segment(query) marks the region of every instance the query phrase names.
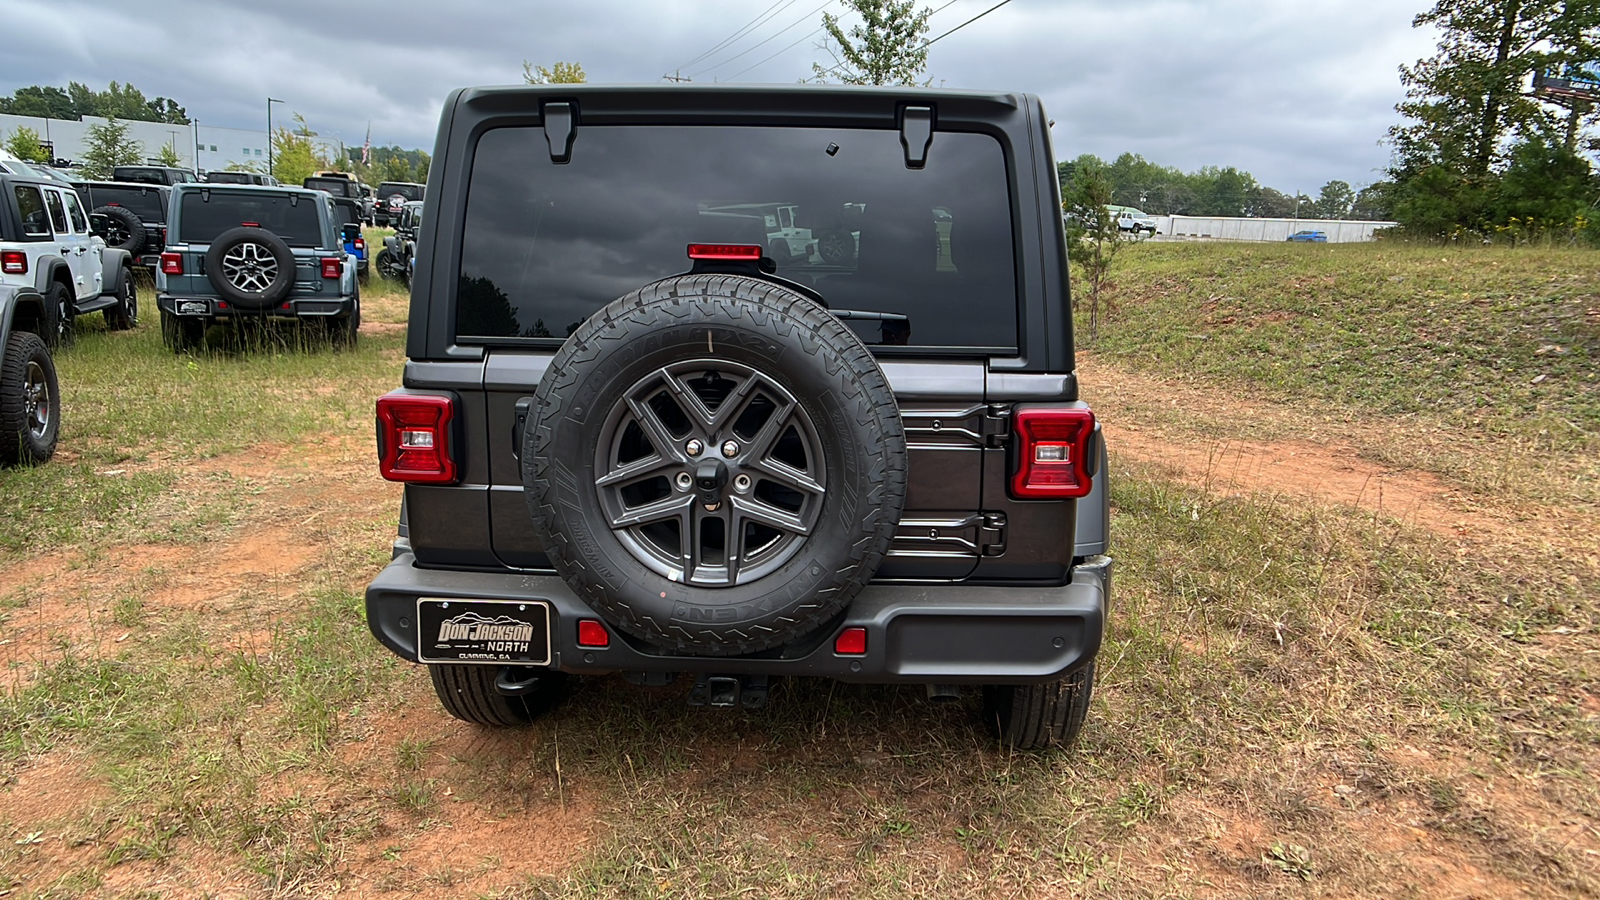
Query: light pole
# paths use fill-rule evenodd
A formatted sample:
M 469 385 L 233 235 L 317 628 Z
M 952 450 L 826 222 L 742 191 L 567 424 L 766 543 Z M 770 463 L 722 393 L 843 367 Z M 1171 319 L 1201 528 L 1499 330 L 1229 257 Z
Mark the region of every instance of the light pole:
M 273 152 L 272 119 L 272 104 L 286 102 L 281 100 L 269 97 L 267 99 L 267 146 L 268 156 L 269 176 L 274 175 Z

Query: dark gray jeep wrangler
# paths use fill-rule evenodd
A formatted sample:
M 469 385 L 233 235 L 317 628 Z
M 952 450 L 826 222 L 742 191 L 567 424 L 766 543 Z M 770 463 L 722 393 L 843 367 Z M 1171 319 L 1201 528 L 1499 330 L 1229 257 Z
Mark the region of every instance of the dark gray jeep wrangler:
M 461 720 L 488 725 L 524 724 L 559 699 L 563 677 L 617 672 L 642 685 L 693 675 L 692 703 L 760 706 L 773 675 L 812 675 L 856 682 L 923 684 L 934 699 L 982 687 L 986 719 L 1010 746 L 1070 744 L 1085 720 L 1110 592 L 1104 450 L 1092 412 L 1078 397 L 1059 194 L 1047 118 L 1037 98 L 1023 95 L 847 88 L 545 86 L 459 90 L 446 101 L 428 187 L 430 213 L 418 237 L 403 387 L 377 401 L 378 449 L 383 476 L 406 484 L 392 561 L 366 591 L 369 628 L 396 655 L 427 665 L 442 705 Z

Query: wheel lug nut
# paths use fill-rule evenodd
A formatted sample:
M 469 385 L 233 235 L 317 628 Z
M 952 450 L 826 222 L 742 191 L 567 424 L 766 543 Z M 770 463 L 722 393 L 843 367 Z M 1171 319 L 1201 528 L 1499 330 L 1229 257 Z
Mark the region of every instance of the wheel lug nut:
M 692 477 L 686 472 L 680 472 L 675 478 L 678 489 L 686 491 L 692 488 L 693 482 Z
M 739 448 L 736 442 L 729 440 L 724 443 L 721 448 L 722 455 L 727 458 L 731 458 L 737 455 Z
M 700 440 L 696 439 L 688 442 L 685 448 L 688 455 L 692 457 L 697 457 L 704 451 L 704 445 Z
M 752 483 L 751 478 L 747 475 L 741 474 L 735 477 L 733 484 L 736 491 L 743 493 L 750 491 Z

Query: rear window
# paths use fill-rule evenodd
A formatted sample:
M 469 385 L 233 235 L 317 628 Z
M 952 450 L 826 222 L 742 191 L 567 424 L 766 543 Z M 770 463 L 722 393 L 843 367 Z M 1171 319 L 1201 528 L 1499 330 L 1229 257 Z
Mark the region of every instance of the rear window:
M 276 234 L 292 247 L 317 247 L 322 245 L 322 234 L 317 212 L 317 200 L 308 195 L 290 195 L 253 191 L 248 194 L 216 190 L 186 192 L 181 199 L 179 240 L 188 243 L 210 243 L 223 232 L 247 224 L 262 228 Z
M 337 227 L 349 224 L 362 224 L 361 211 L 353 204 L 342 204 L 337 202 L 333 204 L 334 220 Z
M 125 207 L 142 221 L 161 223 L 166 221 L 166 202 L 162 192 L 156 188 L 129 184 L 125 186 L 88 186 L 89 204 L 95 208 L 108 205 Z
M 206 178 L 207 182 L 216 183 L 253 184 L 257 181 L 250 173 L 236 172 L 209 172 Z
M 409 200 L 424 200 L 424 189 L 421 185 L 406 183 L 380 183 L 377 192 L 377 197 L 386 198 L 398 194 Z
M 353 181 L 335 178 L 321 178 L 314 177 L 305 179 L 304 186 L 309 189 L 325 191 L 336 197 L 360 198 L 359 190 Z
M 843 318 L 868 344 L 1015 351 L 1018 331 L 1011 209 L 1003 148 L 994 137 L 973 133 L 936 133 L 924 170 L 907 169 L 898 130 L 683 126 L 608 126 L 581 128 L 569 164 L 553 165 L 542 129 L 515 127 L 487 131 L 475 149 L 462 247 L 457 332 L 463 342 L 513 338 L 564 337 L 601 306 L 633 289 L 691 268 L 685 249 L 690 242 L 760 244 L 777 265 L 777 274 L 817 290 L 834 310 L 866 314 Z

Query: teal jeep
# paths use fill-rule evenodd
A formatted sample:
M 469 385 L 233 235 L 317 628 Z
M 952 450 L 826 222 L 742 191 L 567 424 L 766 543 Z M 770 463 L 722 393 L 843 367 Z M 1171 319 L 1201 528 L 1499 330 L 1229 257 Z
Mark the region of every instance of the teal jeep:
M 170 211 L 168 243 L 157 274 L 157 300 L 165 343 L 178 352 L 200 345 L 207 328 L 214 324 L 237 326 L 277 318 L 320 324 L 338 346 L 354 346 L 361 316 L 356 260 L 345 251 L 344 229 L 326 192 L 282 186 L 187 184 L 174 186 Z

